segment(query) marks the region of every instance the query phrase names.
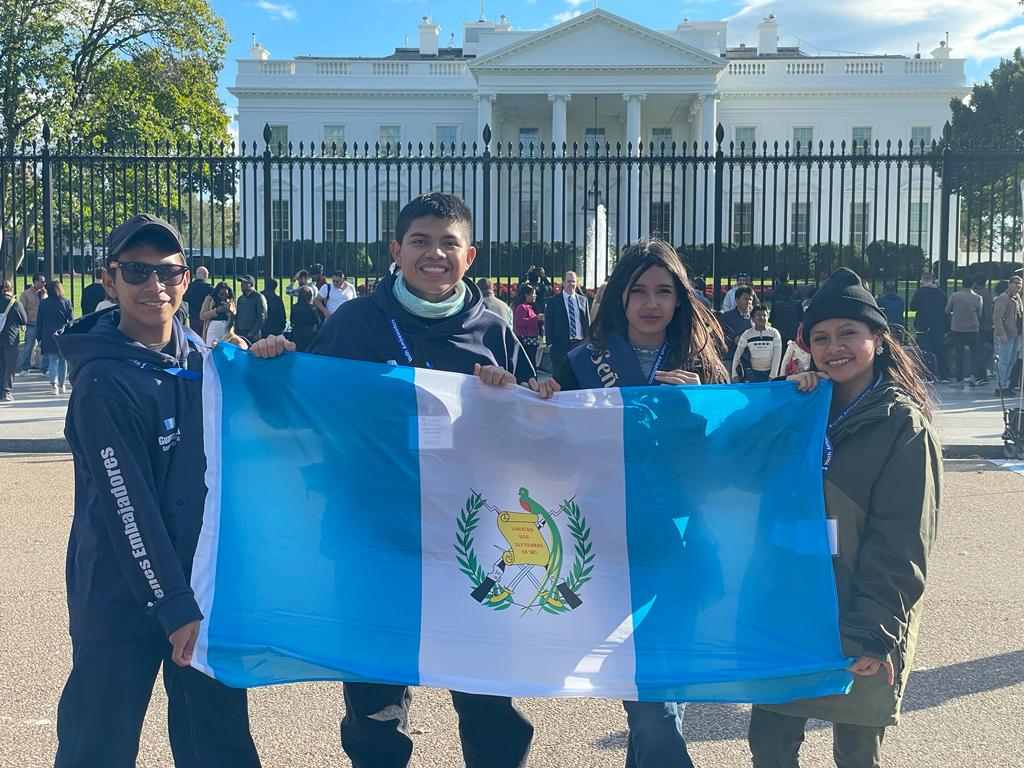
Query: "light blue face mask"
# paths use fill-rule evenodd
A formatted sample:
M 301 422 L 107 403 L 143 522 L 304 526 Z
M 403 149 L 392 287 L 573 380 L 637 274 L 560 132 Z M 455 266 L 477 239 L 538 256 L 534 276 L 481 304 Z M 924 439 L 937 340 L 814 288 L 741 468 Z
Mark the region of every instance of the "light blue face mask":
M 454 316 L 462 309 L 465 299 L 467 288 L 464 282 L 460 280 L 455 287 L 455 293 L 450 297 L 440 302 L 429 302 L 413 294 L 409 289 L 402 273 L 398 271 L 395 281 L 393 291 L 395 298 L 404 309 L 414 315 L 426 319 L 440 319 Z

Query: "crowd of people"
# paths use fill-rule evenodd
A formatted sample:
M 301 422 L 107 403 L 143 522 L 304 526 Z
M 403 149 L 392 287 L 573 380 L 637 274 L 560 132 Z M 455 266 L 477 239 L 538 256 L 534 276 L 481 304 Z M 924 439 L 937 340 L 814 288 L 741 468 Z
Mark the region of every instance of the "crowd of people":
M 525 385 L 543 399 L 567 389 L 663 385 L 708 386 L 785 377 L 803 392 L 831 379 L 833 394 L 822 464 L 826 513 L 837 531 L 834 558 L 841 642 L 855 680 L 850 694 L 753 708 L 748 740 L 756 768 L 795 768 L 808 717 L 832 721 L 836 765 L 846 768 L 878 766 L 885 728 L 896 724 L 913 657 L 928 561 L 941 495 L 941 451 L 931 425 L 932 402 L 925 369 L 901 343 L 895 325 L 855 273 L 840 268 L 802 303 L 782 279 L 770 313 L 747 284 L 733 286 L 728 311 L 716 314 L 672 247 L 654 238 L 627 247 L 591 307 L 571 271 L 557 291 L 538 267 L 523 280 L 512 308 L 493 295 L 489 281 L 463 279 L 475 257 L 470 209 L 454 195 L 430 193 L 412 201 L 399 212 L 391 253 L 396 267 L 371 294 L 354 298 L 343 273 L 328 281 L 301 271 L 285 292 L 295 300 L 289 328 L 247 275 L 238 298 L 224 282 L 211 287 L 201 267 L 192 279 L 177 230 L 158 218 L 141 213 L 111 231 L 103 285 L 114 305 L 71 324 L 59 288 L 43 283 L 33 288 L 35 338 L 48 334 L 58 362 L 51 366 L 59 388 L 61 359 L 71 362 L 72 393 L 65 427 L 75 464 L 75 507 L 66 573 L 73 665 L 59 703 L 57 768 L 134 765 L 152 685 L 162 666 L 169 703 L 168 733 L 176 765 L 258 766 L 244 691 L 227 687 L 189 667 L 202 616 L 188 583 L 203 517 L 204 477 L 201 365 L 206 341 L 230 340 L 264 359 L 304 349 L 312 354 L 473 374 L 490 386 Z M 410 692 L 406 686 L 345 682 L 341 747 L 358 768 L 405 768 L 411 761 Z M 510 698 L 452 692 L 465 762 L 469 768 L 526 766 L 535 728 Z M 692 767 L 683 731 L 685 703 L 623 702 L 629 729 L 627 767 Z M 29 324 L 29 310 L 4 287 L 14 308 L 14 329 Z M 554 376 L 539 378 L 535 366 L 549 345 Z

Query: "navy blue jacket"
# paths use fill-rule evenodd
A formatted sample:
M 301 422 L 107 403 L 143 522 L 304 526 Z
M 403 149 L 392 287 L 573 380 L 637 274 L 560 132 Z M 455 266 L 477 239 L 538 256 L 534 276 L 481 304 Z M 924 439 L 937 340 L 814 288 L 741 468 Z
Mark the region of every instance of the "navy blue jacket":
M 398 364 L 472 375 L 475 363 L 499 366 L 513 373 L 520 384 L 536 375 L 529 357 L 508 325 L 502 318 L 486 309 L 478 287 L 466 279 L 467 293 L 462 311 L 450 318 L 431 321 L 410 314 L 395 300 L 393 292 L 394 276 L 389 276 L 373 294 L 345 302 L 329 317 L 308 349 L 310 353 L 378 363 L 394 362 Z M 397 322 L 413 359 L 409 362 L 403 352 L 390 325 L 391 317 Z
M 202 617 L 189 583 L 191 564 L 201 526 L 206 492 L 201 383 L 144 366 L 202 369 L 202 354 L 188 341 L 180 323 L 175 319 L 169 354 L 154 352 L 118 330 L 119 311 L 114 308 L 84 317 L 56 338 L 61 352 L 71 364 L 73 387 L 65 428 L 75 465 L 75 508 L 67 554 L 66 577 L 71 636 L 87 641 L 121 640 L 157 634 L 168 635 L 176 629 Z

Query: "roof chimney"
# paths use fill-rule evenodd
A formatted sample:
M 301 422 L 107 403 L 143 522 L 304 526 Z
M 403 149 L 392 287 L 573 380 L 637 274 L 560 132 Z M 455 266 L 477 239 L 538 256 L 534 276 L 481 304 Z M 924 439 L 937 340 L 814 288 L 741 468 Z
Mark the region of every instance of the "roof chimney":
M 270 52 L 257 42 L 255 33 L 252 33 L 251 40 L 251 46 L 249 50 L 251 60 L 252 59 L 265 61 L 270 58 Z
M 758 41 L 757 46 L 758 55 L 769 55 L 778 53 L 778 31 L 779 27 L 774 14 L 768 14 L 756 28 Z
M 938 47 L 931 51 L 931 57 L 934 59 L 949 59 L 951 50 L 946 41 L 944 40 L 939 41 Z
M 418 25 L 419 35 L 419 51 L 421 55 L 437 56 L 439 47 L 439 39 L 441 28 L 432 21 L 431 17 L 428 15 L 423 17 L 422 22 Z

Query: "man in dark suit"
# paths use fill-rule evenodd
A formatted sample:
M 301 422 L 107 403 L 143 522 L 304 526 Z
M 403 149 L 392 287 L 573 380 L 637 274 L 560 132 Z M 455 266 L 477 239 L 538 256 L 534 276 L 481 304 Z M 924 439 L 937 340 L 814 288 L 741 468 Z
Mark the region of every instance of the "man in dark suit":
M 580 341 L 586 337 L 589 331 L 589 309 L 587 297 L 577 292 L 577 275 L 570 270 L 564 274 L 561 294 L 553 296 L 547 300 L 545 310 L 545 325 L 547 341 L 551 348 L 551 362 L 553 367 L 557 366 Z

